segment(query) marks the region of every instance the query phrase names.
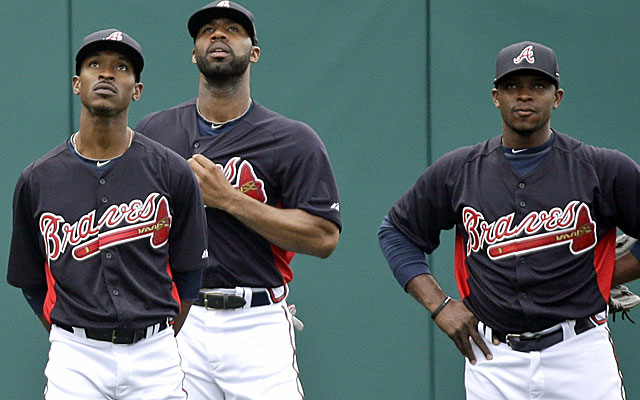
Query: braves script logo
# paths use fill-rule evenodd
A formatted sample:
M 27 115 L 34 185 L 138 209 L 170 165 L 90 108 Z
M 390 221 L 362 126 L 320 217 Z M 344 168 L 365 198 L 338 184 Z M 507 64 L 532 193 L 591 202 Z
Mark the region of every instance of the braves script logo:
M 108 208 L 99 219 L 96 219 L 96 211 L 93 210 L 73 223 L 66 223 L 63 217 L 52 213 L 43 213 L 39 222 L 40 229 L 45 242 L 45 246 L 48 259 L 54 261 L 70 246 L 74 246 L 72 254 L 76 260 L 82 260 L 97 254 L 103 249 L 149 236 L 151 247 L 156 248 L 163 246 L 168 240 L 172 217 L 169 212 L 168 201 L 163 195 L 155 204 L 160 194 L 152 193 L 143 201 L 136 199 L 127 204 L 113 205 Z M 100 232 L 102 228 L 114 228 L 123 222 L 127 222 L 127 226 Z
M 570 251 L 574 254 L 579 254 L 594 247 L 597 241 L 596 234 L 596 223 L 592 220 L 588 206 L 578 201 L 572 201 L 563 209 L 556 207 L 548 211 L 531 211 L 518 225 L 513 226 L 514 213 L 499 218 L 491 223 L 485 222 L 483 214 L 470 207 L 464 207 L 463 212 L 463 224 L 468 234 L 467 255 L 481 250 L 485 244 L 489 245 L 486 251 L 490 259 L 495 260 L 517 255 L 540 251 L 547 248 L 568 244 Z M 513 239 L 523 233 L 527 236 L 523 238 Z M 547 231 L 545 233 L 533 235 L 540 230 Z
M 533 64 L 535 61 L 535 59 L 532 45 L 528 45 L 530 46 L 525 47 L 518 56 L 513 59 L 514 64 L 518 64 L 525 60 L 530 64 Z
M 105 40 L 123 41 L 123 36 L 122 32 L 118 31 L 111 33 L 110 35 L 105 38 L 103 39 Z
M 266 203 L 267 201 L 267 196 L 264 187 L 264 182 L 257 178 L 252 166 L 248 161 L 242 161 L 238 167 L 241 157 L 233 157 L 229 159 L 224 167 L 220 164 L 216 164 L 222 171 L 233 187 L 245 194 L 261 202 Z

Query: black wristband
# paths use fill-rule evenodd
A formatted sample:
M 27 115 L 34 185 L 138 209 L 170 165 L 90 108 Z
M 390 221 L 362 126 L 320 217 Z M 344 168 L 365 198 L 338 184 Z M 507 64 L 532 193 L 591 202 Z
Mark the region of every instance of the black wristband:
M 447 296 L 439 306 L 434 311 L 431 315 L 431 317 L 434 321 L 437 316 L 448 303 L 451 299 L 451 297 Z

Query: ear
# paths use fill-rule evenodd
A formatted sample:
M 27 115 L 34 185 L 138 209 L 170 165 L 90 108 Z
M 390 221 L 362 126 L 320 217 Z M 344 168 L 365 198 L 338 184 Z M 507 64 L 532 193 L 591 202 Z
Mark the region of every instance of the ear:
M 498 90 L 495 88 L 492 89 L 492 94 L 493 102 L 496 108 L 500 108 L 500 103 Z
M 553 105 L 553 109 L 557 109 L 563 98 L 564 92 L 564 90 L 559 88 L 555 92 L 555 100 Z
M 192 60 L 191 60 L 193 64 L 197 64 L 195 52 L 195 48 L 193 49 L 192 50 Z
M 132 96 L 132 99 L 134 102 L 139 100 L 141 96 L 143 88 L 143 84 L 140 82 L 139 82 L 134 85 Z
M 260 47 L 256 46 L 252 46 L 250 58 L 250 62 L 252 62 L 254 63 L 258 61 L 260 57 L 261 50 Z
M 79 95 L 80 93 L 80 89 L 81 83 L 80 85 L 80 80 L 79 76 L 75 75 L 74 75 L 72 79 L 72 88 L 73 92 L 75 95 Z

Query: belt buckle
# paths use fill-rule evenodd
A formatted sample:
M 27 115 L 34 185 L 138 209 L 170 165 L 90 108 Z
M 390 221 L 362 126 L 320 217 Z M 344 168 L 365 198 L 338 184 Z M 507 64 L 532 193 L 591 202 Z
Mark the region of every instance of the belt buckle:
M 246 304 L 246 300 L 242 297 L 234 294 L 223 293 L 212 290 L 203 293 L 204 301 L 204 306 L 206 310 L 230 309 L 234 309 L 242 307 Z M 217 297 L 222 299 L 222 305 L 218 304 L 210 307 L 209 305 L 208 296 L 212 296 Z
M 537 340 L 541 338 L 543 336 L 539 333 L 529 332 L 523 332 L 525 333 L 517 334 L 506 334 L 505 337 L 505 341 L 509 348 L 513 350 L 512 346 L 511 345 L 511 339 L 515 339 L 519 341 L 524 341 Z
M 208 296 L 211 295 L 221 295 L 221 293 L 219 293 L 213 290 L 207 290 L 209 291 L 204 291 L 202 292 L 204 301 L 204 306 L 206 310 L 214 310 L 217 308 L 213 307 L 209 307 L 208 304 Z

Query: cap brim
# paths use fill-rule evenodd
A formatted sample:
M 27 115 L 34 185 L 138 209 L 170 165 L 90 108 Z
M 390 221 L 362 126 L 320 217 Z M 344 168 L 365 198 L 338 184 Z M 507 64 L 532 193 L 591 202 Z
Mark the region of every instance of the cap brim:
M 542 69 L 533 67 L 521 67 L 515 68 L 510 70 L 503 73 L 499 76 L 493 79 L 494 86 L 501 80 L 510 74 L 522 71 L 533 71 L 537 72 L 546 77 L 557 85 L 558 87 L 559 83 L 559 79 L 550 74 L 546 71 Z
M 241 24 L 247 32 L 249 37 L 254 45 L 257 45 L 257 38 L 255 37 L 255 33 L 252 22 L 243 12 L 227 7 L 210 7 L 212 8 L 203 9 L 198 11 L 191 16 L 188 22 L 188 29 L 192 38 L 196 38 L 201 27 L 205 24 L 209 22 L 214 18 L 219 17 L 226 17 Z
M 101 40 L 89 44 L 82 48 L 76 55 L 76 73 L 79 74 L 81 64 L 88 55 L 95 52 L 105 50 L 110 50 L 118 52 L 126 56 L 132 62 L 137 77 L 140 77 L 144 65 L 144 61 L 140 54 L 135 49 L 128 45 L 119 41 L 105 40 Z

